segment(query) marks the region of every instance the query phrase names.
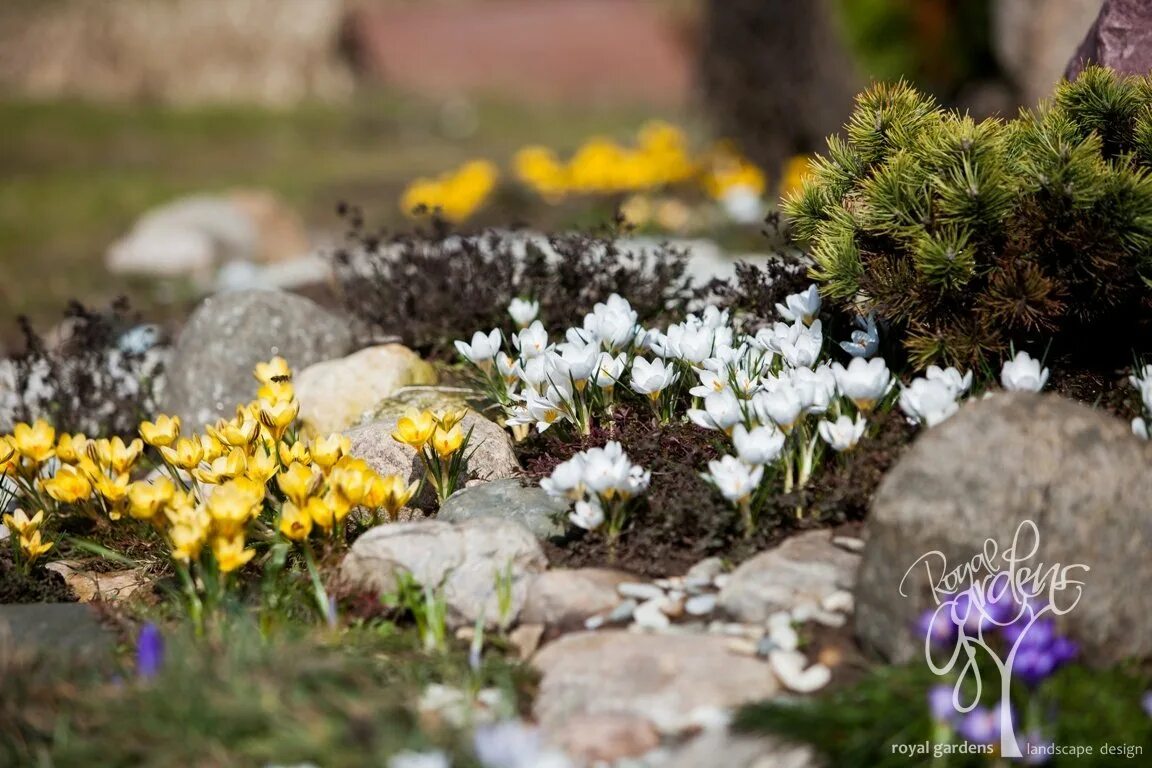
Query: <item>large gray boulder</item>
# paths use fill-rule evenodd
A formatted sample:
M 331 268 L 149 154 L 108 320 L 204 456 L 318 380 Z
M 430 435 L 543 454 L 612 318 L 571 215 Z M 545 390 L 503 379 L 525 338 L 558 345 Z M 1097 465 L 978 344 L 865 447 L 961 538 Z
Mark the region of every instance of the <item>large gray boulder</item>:
M 1069 62 L 1065 74 L 1068 79 L 1074 79 L 1088 63 L 1096 63 L 1125 74 L 1145 74 L 1152 71 L 1152 5 L 1146 0 L 1104 0 L 1098 16 Z M 1092 3 L 1088 0 L 1081 0 L 1082 3 L 1100 6 L 1099 2 Z
M 450 522 L 473 519 L 494 518 L 512 520 L 525 526 L 542 540 L 563 536 L 565 532 L 564 520 L 567 515 L 569 505 L 563 501 L 554 499 L 538 486 L 524 486 L 518 478 L 503 478 L 461 489 L 445 500 L 438 512 L 438 519 Z
M 346 355 L 352 346 L 352 334 L 346 322 L 305 297 L 277 291 L 252 290 L 215 295 L 203 301 L 182 330 L 167 367 L 166 386 L 161 406 L 165 412 L 179 415 L 188 429 L 198 428 L 222 418 L 235 416 L 235 406 L 252 400 L 258 387 L 252 373 L 256 363 L 278 356 L 284 357 L 296 371 L 316 363 Z
M 1085 658 L 1103 663 L 1152 655 L 1152 448 L 1132 435 L 1127 424 L 1101 411 L 1052 395 L 1000 393 L 984 400 L 970 402 L 945 423 L 924 433 L 891 470 L 877 491 L 868 524 L 869 534 L 856 589 L 856 629 L 865 645 L 896 662 L 923 657 L 925 637 L 912 629 L 922 611 L 935 607 L 931 583 L 948 592 L 960 591 L 972 581 L 966 578 L 959 590 L 946 589 L 941 574 L 973 562 L 991 538 L 997 545 L 991 568 L 976 567 L 976 580 L 984 579 L 992 569 L 1008 570 L 1004 556 L 1018 530 L 1022 532 L 1016 572 L 1020 579 L 1024 568 L 1045 570 L 1044 597 L 1055 580 L 1046 570 L 1065 567 L 1067 578 L 1084 584 L 1078 603 L 1075 584 L 1055 590 L 1052 603 L 1061 609 L 1076 604 L 1057 621 L 1082 646 Z M 1024 521 L 1034 522 L 1038 536 L 1029 536 Z M 938 556 L 921 559 L 934 550 L 946 557 L 946 567 Z M 1037 540 L 1036 554 L 1024 558 Z

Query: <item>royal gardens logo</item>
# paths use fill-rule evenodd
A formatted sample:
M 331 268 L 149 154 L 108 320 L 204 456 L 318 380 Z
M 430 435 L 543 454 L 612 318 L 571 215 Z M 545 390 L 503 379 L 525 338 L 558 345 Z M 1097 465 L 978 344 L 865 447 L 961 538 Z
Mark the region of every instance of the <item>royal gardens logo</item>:
M 918 558 L 906 572 L 899 589 L 906 598 L 917 584 L 927 584 L 934 604 L 920 619 L 925 659 L 932 672 L 946 681 L 931 690 L 930 704 L 934 721 L 964 738 L 968 745 L 997 746 L 999 755 L 1006 758 L 1028 757 L 1055 747 L 1046 738 L 1031 697 L 1043 681 L 1078 655 L 1077 645 L 1057 630 L 1056 619 L 1073 611 L 1081 599 L 1084 584 L 1080 579 L 1091 570 L 1086 564 L 1043 563 L 1039 560 L 1040 532 L 1035 522 L 1026 519 L 1016 528 L 1007 547 L 990 538 L 964 562 L 951 563 L 942 551 L 931 551 Z M 930 743 L 928 755 L 937 749 Z

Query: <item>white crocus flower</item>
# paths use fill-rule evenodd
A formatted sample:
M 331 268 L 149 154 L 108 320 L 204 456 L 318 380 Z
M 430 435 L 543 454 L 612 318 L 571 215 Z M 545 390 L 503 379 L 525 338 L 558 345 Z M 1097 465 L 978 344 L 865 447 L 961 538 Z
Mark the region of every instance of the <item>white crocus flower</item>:
M 585 492 L 584 482 L 585 474 L 585 466 L 582 454 L 578 454 L 572 458 L 557 465 L 549 477 L 540 480 L 540 487 L 549 495 L 555 498 L 564 498 L 570 500 L 577 500 L 583 497 Z
M 784 326 L 789 329 L 786 334 L 777 334 L 780 355 L 791 367 L 810 367 L 816 364 L 822 350 L 823 343 L 822 324 L 820 320 L 816 320 L 810 327 L 798 321 L 791 326 Z
M 702 398 L 722 391 L 728 388 L 730 373 L 726 367 L 720 366 L 714 370 L 707 368 L 708 364 L 719 361 L 710 360 L 705 362 L 705 367 L 694 369 L 700 382 L 697 386 L 690 388 L 689 393 L 693 396 Z
M 785 432 L 789 432 L 801 415 L 803 405 L 796 392 L 791 386 L 781 386 L 774 390 L 758 392 L 752 399 L 753 409 L 759 421 L 773 423 Z
M 785 435 L 773 425 L 759 426 L 749 431 L 743 424 L 737 424 L 733 431 L 732 438 L 737 455 L 742 462 L 753 466 L 768 464 L 778 459 L 782 452 L 785 440 Z
M 511 386 L 522 378 L 524 372 L 518 360 L 503 352 L 499 352 L 496 357 L 496 363 L 498 372 L 503 379 L 506 385 Z
M 550 371 L 545 356 L 528 357 L 519 364 L 520 372 L 520 378 L 534 390 L 541 392 L 548 384 Z
M 931 381 L 939 381 L 949 387 L 957 398 L 968 391 L 974 378 L 971 371 L 963 375 L 954 367 L 950 367 L 942 369 L 938 366 L 930 365 L 926 372 L 926 378 Z
M 583 324 L 584 331 L 600 343 L 609 351 L 616 351 L 629 345 L 635 339 L 638 316 L 627 301 L 614 293 L 605 303 L 596 303 L 592 312 L 585 316 Z
M 1032 358 L 1026 351 L 1019 351 L 1013 359 L 1004 363 L 1001 373 L 1001 383 L 1005 390 L 1012 391 L 1039 392 L 1047 382 L 1049 375 L 1049 370 L 1042 367 L 1041 362 Z
M 594 345 L 579 346 L 572 344 L 565 344 L 559 346 L 544 356 L 550 371 L 550 375 L 558 378 L 565 383 L 574 382 L 579 386 L 593 376 L 599 363 L 600 355 L 599 347 Z
M 596 369 L 594 373 L 594 379 L 596 386 L 602 389 L 610 389 L 619 383 L 625 369 L 627 360 L 623 352 L 613 357 L 609 352 L 601 352 L 598 358 Z
M 639 394 L 643 394 L 653 399 L 659 397 L 660 393 L 674 383 L 678 379 L 678 374 L 672 366 L 659 359 L 651 362 L 643 358 L 638 357 L 633 362 L 631 372 L 631 388 Z
M 958 410 L 959 405 L 952 389 L 948 384 L 941 381 L 918 378 L 913 381 L 910 386 L 902 390 L 899 400 L 900 409 L 914 422 L 929 427 L 933 427 L 948 418 Z
M 705 428 L 721 430 L 726 432 L 745 419 L 738 399 L 732 390 L 729 389 L 713 393 L 704 398 L 704 409 L 688 409 L 687 416 L 694 423 Z
M 787 296 L 783 304 L 778 303 L 774 306 L 782 318 L 790 323 L 799 321 L 807 325 L 818 315 L 821 305 L 821 299 L 817 285 L 813 283 L 803 292 Z
M 801 403 L 802 410 L 808 414 L 822 414 L 827 410 L 836 391 L 836 379 L 832 369 L 826 365 L 821 365 L 815 369 L 803 368 L 797 368 L 791 371 L 790 382 Z
M 548 337 L 547 332 L 542 323 L 538 320 L 513 336 L 513 343 L 520 352 L 521 356 L 529 359 L 542 355 L 548 349 Z
M 729 501 L 739 503 L 749 498 L 759 485 L 763 475 L 763 466 L 752 467 L 742 462 L 734 456 L 726 455 L 719 460 L 710 461 L 708 465 L 709 471 L 704 477 L 713 483 L 724 497 Z
M 501 337 L 499 329 L 494 329 L 487 334 L 477 331 L 473 336 L 470 344 L 460 340 L 454 342 L 456 348 L 460 354 L 473 363 L 480 365 L 491 362 L 500 351 L 501 343 Z
M 855 323 L 859 330 L 852 331 L 850 335 L 850 341 L 840 341 L 840 347 L 851 356 L 869 358 L 875 355 L 879 347 L 879 333 L 874 314 L 869 314 L 866 318 L 857 317 Z
M 622 496 L 626 498 L 641 492 L 647 488 L 650 477 L 643 469 L 632 464 L 624 452 L 620 443 L 615 441 L 610 441 L 602 448 L 592 448 L 582 453 L 584 468 L 583 476 L 585 484 L 590 491 L 607 500 Z
M 891 388 L 893 380 L 884 360 L 880 357 L 869 360 L 854 357 L 846 368 L 838 363 L 834 363 L 832 368 L 840 394 L 852 401 L 860 411 L 869 412 L 879 403 Z
M 596 530 L 605 522 L 605 514 L 598 498 L 592 497 L 589 499 L 577 501 L 573 510 L 569 515 L 569 520 L 576 526 L 585 530 Z
M 508 426 L 514 426 L 526 424 L 534 424 L 539 432 L 544 432 L 554 423 L 569 418 L 560 404 L 551 399 L 533 392 L 527 392 L 524 396 L 522 403 L 513 408 L 507 422 Z
M 764 204 L 759 193 L 751 186 L 744 184 L 737 184 L 726 189 L 720 199 L 721 206 L 729 219 L 738 224 L 750 225 L 762 222 L 764 217 Z
M 850 450 L 855 447 L 863 435 L 867 425 L 866 421 L 858 414 L 855 421 L 844 414 L 835 421 L 821 421 L 818 426 L 818 431 L 823 440 L 831 446 L 835 451 L 840 452 Z
M 539 311 L 539 302 L 520 298 L 513 298 L 508 307 L 508 313 L 516 324 L 518 328 L 525 328 L 531 324 L 537 318 Z

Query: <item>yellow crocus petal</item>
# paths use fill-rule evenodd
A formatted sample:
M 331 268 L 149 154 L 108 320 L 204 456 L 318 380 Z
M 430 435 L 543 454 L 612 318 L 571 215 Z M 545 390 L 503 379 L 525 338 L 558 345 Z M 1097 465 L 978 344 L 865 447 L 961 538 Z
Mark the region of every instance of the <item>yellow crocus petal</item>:
M 267 384 L 281 380 L 291 380 L 292 372 L 286 360 L 282 357 L 278 356 L 267 362 L 257 363 L 254 370 L 254 377 L 262 384 Z
M 237 478 L 218 487 L 208 500 L 206 506 L 218 536 L 233 537 L 240 533 L 251 518 L 258 514 L 264 494 L 263 485 L 254 483 L 246 478 Z
M 215 425 L 207 428 L 210 435 L 223 445 L 231 447 L 245 447 L 252 443 L 259 431 L 259 423 L 248 414 L 241 414 L 231 421 L 221 420 Z
M 43 420 L 38 420 L 32 425 L 21 423 L 16 424 L 10 439 L 13 446 L 22 456 L 37 464 L 45 461 L 54 455 L 56 442 L 56 431 L 52 426 Z
M 434 414 L 434 418 L 443 430 L 450 430 L 462 421 L 467 413 L 467 408 L 461 407 L 453 409 L 445 409 Z
M 300 408 L 299 402 L 294 399 L 288 401 L 274 402 L 276 403 L 266 402 L 261 403 L 260 420 L 272 433 L 277 441 L 295 420 Z
M 293 384 L 289 381 L 273 381 L 261 386 L 257 392 L 257 400 L 271 403 L 288 402 L 295 398 L 295 392 Z
M 41 484 L 44 490 L 55 500 L 66 504 L 71 504 L 89 497 L 92 493 L 92 485 L 83 471 L 71 466 L 63 465 L 53 478 L 44 480 Z
M 16 455 L 16 450 L 11 441 L 9 436 L 5 435 L 0 436 L 0 473 L 4 472 L 6 466 Z
M 331 532 L 337 520 L 336 506 L 330 502 L 334 500 L 314 496 L 308 499 L 305 509 L 315 525 L 319 527 L 326 533 Z
M 307 510 L 301 508 L 289 501 L 284 504 L 281 510 L 281 515 L 279 527 L 279 531 L 287 538 L 294 541 L 303 541 L 309 536 L 313 526 L 313 519 Z
M 410 410 L 398 419 L 396 430 L 390 435 L 397 441 L 416 448 L 422 447 L 432 437 L 437 425 L 432 413 L 428 411 L 418 412 L 414 410 Z
M 82 434 L 62 434 L 59 438 L 56 449 L 56 456 L 62 463 L 73 464 L 77 463 L 86 456 L 87 437 Z M 0 463 L 3 463 L 3 448 L 0 444 Z
M 373 477 L 371 486 L 362 503 L 366 506 L 372 508 L 383 508 L 392 520 L 396 519 L 399 510 L 405 506 L 415 494 L 419 486 L 418 480 L 407 485 L 401 476 L 396 475 L 378 476 Z
M 42 542 L 40 530 L 36 530 L 29 536 L 20 536 L 20 544 L 26 555 L 29 561 L 33 561 L 53 548 L 54 542 Z
M 179 438 L 181 423 L 179 416 L 172 417 L 161 413 L 157 418 L 155 422 L 145 421 L 140 424 L 139 433 L 145 442 L 155 447 L 164 447 L 169 446 Z
M 238 569 L 250 561 L 255 554 L 255 549 L 245 549 L 245 540 L 242 534 L 228 537 L 215 537 L 212 542 L 212 551 L 221 573 L 230 573 Z
M 109 446 L 109 460 L 108 465 L 114 473 L 119 474 L 128 472 L 142 453 L 143 447 L 143 441 L 138 438 L 127 444 L 118 436 L 111 439 Z
M 171 542 L 172 555 L 175 559 L 186 563 L 198 558 L 205 542 L 207 537 L 207 528 L 201 525 L 180 523 L 169 528 L 169 538 Z
M 279 457 L 275 454 L 262 447 L 257 447 L 248 458 L 246 472 L 246 477 L 262 485 L 268 482 L 280 469 Z
M 160 447 L 161 453 L 168 463 L 185 470 L 190 470 L 198 466 L 204 457 L 204 449 L 201 441 L 195 438 L 178 438 L 172 447 Z
M 331 485 L 342 499 L 350 505 L 360 504 L 370 489 L 372 481 L 377 475 L 360 460 L 358 463 L 350 462 L 337 464 L 331 474 L 329 480 Z
M 232 448 L 227 455 L 220 456 L 211 461 L 207 468 L 194 469 L 193 473 L 200 481 L 210 484 L 220 484 L 239 476 L 245 472 L 247 464 L 247 458 L 245 452 L 242 448 Z
M 464 433 L 460 425 L 457 424 L 449 430 L 437 429 L 432 436 L 432 444 L 433 448 L 440 457 L 445 458 L 451 455 L 461 448 L 464 438 Z
M 210 434 L 205 434 L 200 436 L 199 441 L 201 445 L 203 453 L 203 460 L 211 462 L 229 452 L 230 447 Z
M 175 494 L 175 487 L 172 481 L 167 478 L 161 478 L 153 482 L 140 481 L 130 484 L 127 491 L 128 509 L 130 516 L 136 519 L 147 520 L 152 519 L 163 505 L 172 500 Z
M 129 481 L 129 475 L 125 473 L 110 477 L 101 473 L 95 479 L 94 486 L 97 492 L 110 504 L 115 505 L 126 498 Z M 117 519 L 118 516 L 111 519 Z
M 296 462 L 307 465 L 312 461 L 309 448 L 302 442 L 298 440 L 290 446 L 285 442 L 279 443 L 278 451 L 282 465 L 286 466 Z
M 89 440 L 86 445 L 86 453 L 91 462 L 92 462 L 100 468 L 106 469 L 110 467 L 111 463 L 111 442 L 106 438 Z
M 21 536 L 29 536 L 41 526 L 45 518 L 45 514 L 43 510 L 39 510 L 32 518 L 28 518 L 24 510 L 19 508 L 12 514 L 4 514 L 3 519 L 4 523 L 10 530 Z
M 310 467 L 298 462 L 293 462 L 276 477 L 278 486 L 287 499 L 299 506 L 304 506 L 307 498 L 313 494 L 319 485 L 321 478 L 319 474 Z
M 351 451 L 351 440 L 347 436 L 337 433 L 313 442 L 309 448 L 314 462 L 325 469 L 329 469 Z

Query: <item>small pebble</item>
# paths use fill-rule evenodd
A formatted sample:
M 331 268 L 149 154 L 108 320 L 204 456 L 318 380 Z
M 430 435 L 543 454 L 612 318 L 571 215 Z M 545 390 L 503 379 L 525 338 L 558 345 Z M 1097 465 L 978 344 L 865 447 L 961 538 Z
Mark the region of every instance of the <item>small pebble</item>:
M 593 616 L 586 619 L 584 623 L 585 630 L 594 630 L 598 629 L 606 623 L 606 617 L 602 616 Z
M 617 586 L 617 590 L 620 595 L 627 598 L 633 598 L 642 601 L 655 599 L 664 597 L 664 590 L 655 584 L 634 582 L 623 582 Z
M 811 617 L 811 620 L 816 622 L 825 626 L 836 628 L 844 626 L 847 620 L 844 614 L 831 612 L 823 610 L 816 610 Z
M 646 629 L 662 629 L 669 626 L 670 620 L 663 610 L 666 601 L 662 598 L 644 602 L 636 608 L 633 617 L 636 624 Z
M 758 651 L 758 643 L 743 637 L 735 637 L 729 639 L 726 644 L 728 650 L 741 655 L 756 656 Z
M 862 539 L 854 537 L 844 536 L 836 536 L 831 539 L 833 544 L 851 552 L 859 552 L 864 549 L 865 543 Z
M 714 586 L 718 589 L 724 589 L 729 581 L 729 574 L 719 574 L 713 578 L 712 582 Z
M 804 668 L 808 661 L 803 654 L 797 651 L 774 651 L 769 654 L 769 662 L 775 675 L 786 688 L 799 693 L 810 693 L 825 687 L 831 679 L 831 669 L 819 663 Z
M 782 650 L 792 651 L 797 649 L 799 644 L 799 637 L 795 629 L 790 625 L 777 626 L 772 628 L 768 635 L 775 647 Z
M 685 610 L 689 615 L 698 616 L 702 616 L 712 613 L 717 605 L 718 599 L 717 595 L 713 594 L 701 594 L 689 598 L 684 605 Z
M 681 617 L 684 613 L 685 601 L 682 593 L 671 593 L 674 595 L 679 595 L 679 597 L 670 596 L 662 601 L 662 610 L 664 614 L 671 618 L 675 619 Z
M 791 617 L 794 622 L 801 623 L 809 621 L 820 608 L 816 604 L 809 602 L 803 602 L 794 606 L 791 611 Z
M 697 563 L 690 568 L 685 575 L 685 580 L 691 580 L 702 579 L 711 582 L 714 578 L 722 573 L 724 568 L 723 561 L 717 557 L 710 557 Z
M 854 598 L 851 592 L 844 590 L 839 590 L 827 596 L 822 600 L 821 607 L 827 611 L 847 613 L 853 612 L 854 608 Z
M 629 599 L 622 602 L 615 607 L 607 617 L 607 621 L 613 623 L 618 623 L 630 620 L 638 606 L 637 600 Z

